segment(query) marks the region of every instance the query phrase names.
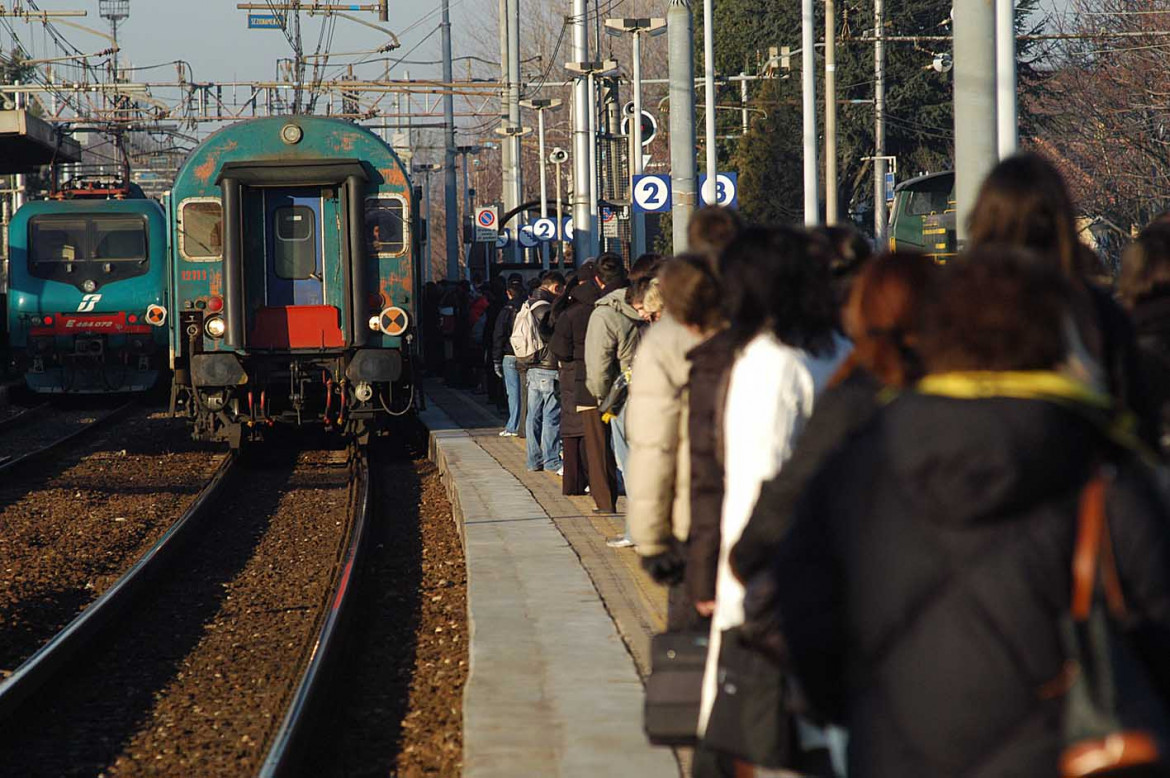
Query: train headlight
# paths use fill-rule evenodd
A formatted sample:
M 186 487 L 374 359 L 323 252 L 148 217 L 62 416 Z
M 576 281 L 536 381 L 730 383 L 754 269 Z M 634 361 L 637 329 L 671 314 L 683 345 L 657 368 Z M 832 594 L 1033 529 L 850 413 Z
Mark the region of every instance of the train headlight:
M 363 402 L 368 402 L 373 396 L 373 387 L 367 382 L 358 382 L 355 388 L 355 396 L 358 401 Z
M 158 328 L 164 325 L 167 317 L 167 311 L 165 307 L 156 304 L 152 304 L 147 308 L 145 316 L 147 323 Z
M 369 329 L 376 332 L 380 331 L 380 315 L 376 314 L 370 317 L 368 323 Z
M 226 325 L 223 318 L 219 316 L 213 316 L 206 321 L 204 327 L 206 334 L 210 337 L 216 339 L 222 339 L 226 330 Z
M 82 283 L 83 290 L 87 293 L 91 293 L 95 291 L 96 287 L 96 283 L 91 279 L 87 279 Z

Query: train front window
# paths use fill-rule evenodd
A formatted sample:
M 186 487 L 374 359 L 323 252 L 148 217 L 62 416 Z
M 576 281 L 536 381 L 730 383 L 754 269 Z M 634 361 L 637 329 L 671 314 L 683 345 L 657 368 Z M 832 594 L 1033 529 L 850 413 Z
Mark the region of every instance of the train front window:
M 314 210 L 305 206 L 296 205 L 277 208 L 274 213 L 275 231 L 275 250 L 274 265 L 275 273 L 278 278 L 290 280 L 303 280 L 313 277 L 317 269 L 316 228 Z
M 183 203 L 180 210 L 180 228 L 179 236 L 181 253 L 187 260 L 213 260 L 222 258 L 222 207 L 220 201 L 210 200 L 197 200 Z
M 406 217 L 406 205 L 400 198 L 370 197 L 365 200 L 365 226 L 367 255 L 379 259 L 400 256 L 405 252 L 407 240 Z
M 141 261 L 146 259 L 146 228 L 140 219 L 101 218 L 94 220 L 94 249 L 92 259 L 104 261 Z
M 928 189 L 918 190 L 911 192 L 907 205 L 907 214 L 920 216 L 935 213 L 943 213 L 949 208 L 950 192 L 949 187 L 932 190 Z
M 41 215 L 30 218 L 28 232 L 28 271 L 35 277 L 83 286 L 87 282 L 100 284 L 145 274 L 149 267 L 147 222 L 144 216 L 133 214 L 100 213 L 73 215 Z
M 30 222 L 29 247 L 30 260 L 33 265 L 44 263 L 73 262 L 84 260 L 86 256 L 87 234 L 87 224 L 85 219 L 45 217 L 34 217 Z

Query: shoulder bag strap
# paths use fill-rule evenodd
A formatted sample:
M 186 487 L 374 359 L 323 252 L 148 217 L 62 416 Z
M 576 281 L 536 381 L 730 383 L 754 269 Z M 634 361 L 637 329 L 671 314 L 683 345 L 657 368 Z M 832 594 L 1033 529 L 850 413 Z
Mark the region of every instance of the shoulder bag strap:
M 1127 612 L 1114 555 L 1105 511 L 1106 477 L 1098 470 L 1082 490 L 1079 503 L 1078 533 L 1073 562 L 1073 589 L 1071 603 L 1071 613 L 1075 621 L 1082 622 L 1088 619 L 1092 606 L 1098 570 L 1101 575 L 1101 584 L 1110 612 L 1115 619 L 1125 620 Z

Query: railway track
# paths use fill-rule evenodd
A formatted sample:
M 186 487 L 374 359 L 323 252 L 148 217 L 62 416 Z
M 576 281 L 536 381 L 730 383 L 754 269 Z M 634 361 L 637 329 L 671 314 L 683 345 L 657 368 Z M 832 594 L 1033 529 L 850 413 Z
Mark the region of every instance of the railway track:
M 125 414 L 136 405 L 136 400 L 130 400 L 110 410 L 98 412 L 87 410 L 64 410 L 54 414 L 49 413 L 49 403 L 34 407 L 0 424 L 0 477 L 30 464 L 41 461 L 89 435 Z M 46 423 L 35 429 L 29 429 L 29 422 L 42 417 L 48 417 Z
M 350 452 L 284 452 L 284 466 L 258 465 L 231 454 L 182 518 L 112 587 L 0 685 L 0 720 L 8 720 L 0 750 L 0 762 L 19 770 L 22 763 L 47 772 L 125 770 L 150 757 L 152 771 L 276 775 L 286 773 L 295 762 L 341 635 L 368 521 L 370 496 L 369 466 L 364 454 Z

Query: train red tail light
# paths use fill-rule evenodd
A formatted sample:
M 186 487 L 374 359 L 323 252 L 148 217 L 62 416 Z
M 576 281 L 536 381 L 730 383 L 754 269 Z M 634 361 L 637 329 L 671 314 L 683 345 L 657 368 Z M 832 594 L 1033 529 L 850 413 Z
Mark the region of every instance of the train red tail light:
M 371 310 L 381 310 L 385 304 L 385 298 L 381 293 L 373 292 L 368 295 L 368 305 Z
M 214 296 L 209 298 L 207 305 L 207 310 L 213 313 L 221 311 L 223 308 L 223 301 L 221 297 Z
M 43 319 L 43 324 L 46 326 L 51 326 L 54 320 L 52 316 L 45 316 Z
M 134 324 L 138 322 L 138 316 L 132 313 L 128 315 L 127 319 L 130 324 Z

